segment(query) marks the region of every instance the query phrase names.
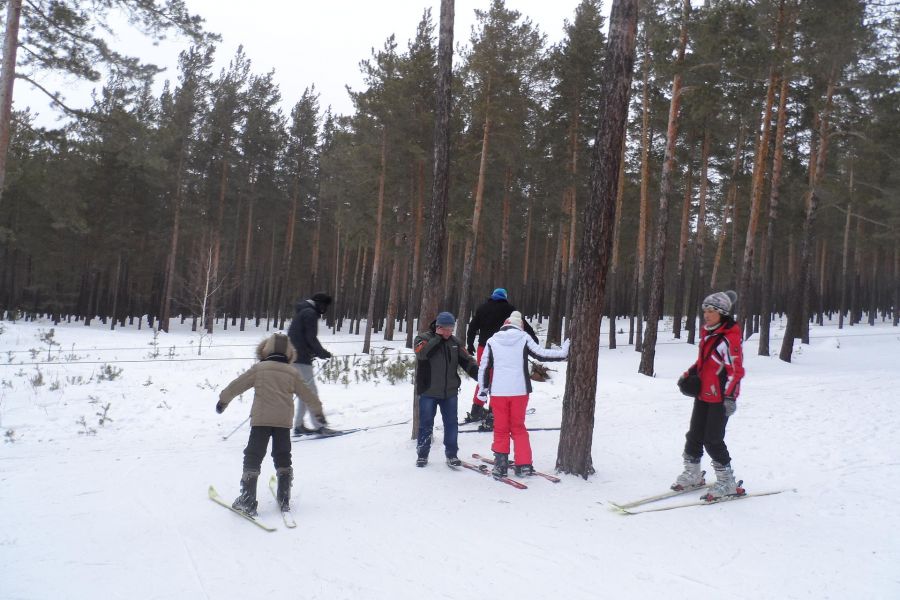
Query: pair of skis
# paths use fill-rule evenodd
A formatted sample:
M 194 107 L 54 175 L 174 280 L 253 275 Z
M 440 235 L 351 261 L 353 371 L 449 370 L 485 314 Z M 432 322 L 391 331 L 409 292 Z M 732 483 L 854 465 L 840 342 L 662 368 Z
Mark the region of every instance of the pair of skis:
M 296 435 L 292 435 L 292 441 L 304 441 L 337 437 L 362 431 L 366 431 L 370 430 L 407 424 L 411 421 L 409 419 L 404 421 L 380 425 L 340 430 L 329 430 L 328 432 L 318 433 L 314 432 Z
M 674 497 L 678 497 L 691 492 L 708 489 L 712 484 L 704 484 L 680 490 L 674 490 L 624 503 L 608 503 L 614 510 L 624 515 L 633 515 L 651 512 L 658 512 L 697 506 L 704 506 L 753 497 L 767 496 L 781 493 L 785 490 L 767 491 L 763 492 L 732 494 L 710 499 L 705 493 L 698 500 L 668 505 L 645 508 L 646 505 Z M 743 483 L 739 481 L 738 488 Z
M 478 465 L 470 463 L 464 461 L 460 461 L 462 467 L 487 476 L 518 489 L 528 489 L 525 484 L 509 477 L 495 477 L 487 465 L 493 465 L 494 461 L 476 453 L 471 456 L 483 463 Z M 542 472 L 534 471 L 533 475 L 542 477 L 552 482 L 557 483 L 561 481 L 560 478 Z
M 210 499 L 246 520 L 247 520 L 268 532 L 276 531 L 276 528 L 269 525 L 257 517 L 256 518 L 234 508 L 218 494 L 213 485 L 209 485 L 208 495 Z M 284 525 L 289 528 L 296 528 L 296 522 L 290 510 L 281 512 L 283 519 Z M 269 484 L 269 488 L 273 496 L 277 499 L 277 493 L 276 489 L 277 481 L 274 475 L 270 479 Z

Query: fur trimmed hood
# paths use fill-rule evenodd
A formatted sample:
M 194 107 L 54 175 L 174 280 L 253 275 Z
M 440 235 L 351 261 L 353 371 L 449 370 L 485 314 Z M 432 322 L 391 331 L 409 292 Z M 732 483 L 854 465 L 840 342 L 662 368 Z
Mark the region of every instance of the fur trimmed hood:
M 297 354 L 295 349 L 286 335 L 276 333 L 260 342 L 257 346 L 256 351 L 256 356 L 259 361 L 265 360 L 272 355 L 283 355 L 286 359 L 287 364 L 293 363 L 296 359 Z

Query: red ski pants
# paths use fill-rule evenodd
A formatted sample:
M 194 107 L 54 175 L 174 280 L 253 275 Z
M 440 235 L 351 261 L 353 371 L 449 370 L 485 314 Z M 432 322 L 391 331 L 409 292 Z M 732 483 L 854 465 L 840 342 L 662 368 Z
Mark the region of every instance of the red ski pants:
M 515 450 L 514 463 L 518 465 L 532 464 L 532 455 L 529 437 L 525 424 L 525 418 L 529 395 L 525 394 L 517 396 L 491 396 L 490 401 L 494 416 L 494 438 L 492 451 L 498 453 L 509 454 L 511 439 Z

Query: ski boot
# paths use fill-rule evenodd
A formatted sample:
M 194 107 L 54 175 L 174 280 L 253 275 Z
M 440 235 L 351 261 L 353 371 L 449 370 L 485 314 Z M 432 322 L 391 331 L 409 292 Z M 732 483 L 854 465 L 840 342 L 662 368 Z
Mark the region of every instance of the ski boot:
M 710 488 L 708 493 L 700 497 L 707 501 L 714 501 L 727 496 L 737 496 L 744 495 L 746 491 L 739 485 L 743 482 L 736 482 L 734 476 L 730 463 L 725 466 L 713 460 L 712 465 L 715 470 L 717 480 Z
M 495 479 L 506 477 L 508 473 L 508 453 L 500 453 L 494 452 L 494 466 L 492 470 L 492 474 Z
M 241 480 L 241 493 L 233 503 L 231 507 L 251 517 L 257 516 L 257 502 L 256 497 L 257 485 L 257 481 L 260 471 L 250 471 L 244 470 Z
M 701 470 L 700 458 L 686 454 L 683 454 L 684 464 L 684 471 L 677 477 L 676 482 L 671 485 L 671 489 L 675 491 L 681 491 L 688 490 L 705 486 L 704 471 Z
M 276 499 L 282 512 L 290 511 L 290 500 L 293 475 L 293 471 L 292 467 L 284 467 L 276 469 L 277 483 Z
M 292 434 L 296 436 L 317 433 L 316 429 L 307 428 L 306 426 L 301 424 L 300 426 L 293 428 Z
M 513 466 L 516 477 L 527 477 L 533 475 L 534 471 L 532 464 L 517 464 Z

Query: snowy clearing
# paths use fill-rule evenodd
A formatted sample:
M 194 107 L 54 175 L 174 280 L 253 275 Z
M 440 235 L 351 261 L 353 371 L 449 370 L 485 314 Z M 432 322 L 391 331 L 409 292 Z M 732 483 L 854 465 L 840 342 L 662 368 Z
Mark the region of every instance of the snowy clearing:
M 274 471 L 270 457 L 264 462 L 259 492 L 261 518 L 279 529 L 269 534 L 216 505 L 206 497 L 210 483 L 229 501 L 236 497 L 248 425 L 222 440 L 249 415 L 250 394 L 234 402 L 221 417 L 214 412 L 218 391 L 252 362 L 253 347 L 266 329 L 218 332 L 197 357 L 198 335 L 179 325 L 153 345 L 153 331 L 95 325 L 3 322 L 0 337 L 0 505 L 0 599 L 191 598 L 250 598 L 275 593 L 304 599 L 687 598 L 834 598 L 897 599 L 900 595 L 900 411 L 898 407 L 900 330 L 889 325 L 812 328 L 812 343 L 796 351 L 793 365 L 756 355 L 756 338 L 745 344 L 746 379 L 727 437 L 736 475 L 750 492 L 784 489 L 784 494 L 634 516 L 619 515 L 609 505 L 665 491 L 681 469 L 681 453 L 691 407 L 674 384 L 697 350 L 661 332 L 654 379 L 636 374 L 639 357 L 630 346 L 601 350 L 593 456 L 596 473 L 588 482 L 568 475 L 558 484 L 532 477 L 522 491 L 465 470 L 455 472 L 443 465 L 439 430 L 427 469 L 417 469 L 409 424 L 363 431 L 342 437 L 293 443 L 295 530 L 285 529 L 265 482 Z M 354 382 L 318 384 L 330 425 L 339 429 L 405 422 L 412 415 L 410 383 Z M 566 363 L 557 363 L 552 382 L 535 384 L 529 427 L 559 426 Z M 553 473 L 559 432 L 531 432 L 535 468 Z M 460 434 L 460 458 L 490 454 L 490 433 Z M 322 343 L 338 355 L 360 350 L 359 336 L 331 335 L 320 325 Z M 475 382 L 466 379 L 460 397 L 460 418 L 470 406 Z M 375 347 L 403 348 L 403 333 L 395 343 L 373 338 Z M 58 347 L 42 342 L 52 327 Z M 774 327 L 773 349 L 780 345 L 780 329 Z

